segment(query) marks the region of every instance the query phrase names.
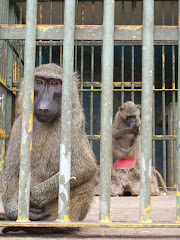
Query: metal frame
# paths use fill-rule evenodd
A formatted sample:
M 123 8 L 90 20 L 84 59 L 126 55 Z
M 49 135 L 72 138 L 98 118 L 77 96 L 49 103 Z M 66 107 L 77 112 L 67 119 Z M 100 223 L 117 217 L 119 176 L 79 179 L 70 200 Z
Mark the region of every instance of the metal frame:
M 28 133 L 28 139 L 22 139 L 22 148 L 21 169 L 26 170 L 26 175 L 20 174 L 21 181 L 24 185 L 20 185 L 19 206 L 19 213 L 18 222 L 6 221 L 0 222 L 0 226 L 52 227 L 106 227 L 132 227 L 136 228 L 165 227 L 170 227 L 175 228 L 180 227 L 179 221 L 180 191 L 180 162 L 176 161 L 178 179 L 177 180 L 177 212 L 176 223 L 164 224 L 152 224 L 150 213 L 150 186 L 150 178 L 154 144 L 154 140 L 163 139 L 163 146 L 165 146 L 165 140 L 169 139 L 173 141 L 175 146 L 176 137 L 178 141 L 178 160 L 180 157 L 180 152 L 179 148 L 180 140 L 180 127 L 178 124 L 178 135 L 165 135 L 165 113 L 163 109 L 163 135 L 155 135 L 154 124 L 152 120 L 153 112 L 153 92 L 162 91 L 162 101 L 165 109 L 165 91 L 173 91 L 173 107 L 175 110 L 175 92 L 178 92 L 178 109 L 180 109 L 180 96 L 179 91 L 175 86 L 175 73 L 173 70 L 173 78 L 172 89 L 165 89 L 165 78 L 164 74 L 165 62 L 164 46 L 162 46 L 162 67 L 163 81 L 162 88 L 156 88 L 153 84 L 153 75 L 154 67 L 153 65 L 154 45 L 180 45 L 180 26 L 154 26 L 153 17 L 154 0 L 143 0 L 144 9 L 143 26 L 139 25 L 134 25 L 134 20 L 131 25 L 120 25 L 113 27 L 114 23 L 114 1 L 110 0 L 104 0 L 104 25 L 84 25 L 84 1 L 82 1 L 82 25 L 78 25 L 74 26 L 75 16 L 75 1 L 69 0 L 65 0 L 65 18 L 64 25 L 42 25 L 42 0 L 40 3 L 40 25 L 35 25 L 37 0 L 28 0 L 27 3 L 32 2 L 27 7 L 27 25 L 22 24 L 22 14 L 18 20 L 19 24 L 8 25 L 8 9 L 10 5 L 11 17 L 15 10 L 8 0 L 3 0 L 0 4 L 0 10 L 4 13 L 0 15 L 0 42 L 1 50 L 8 51 L 8 56 L 5 55 L 4 62 L 8 61 L 7 72 L 3 62 L 1 65 L 0 94 L 7 97 L 7 101 L 0 99 L 2 103 L 6 103 L 6 105 L 1 104 L 0 119 L 0 125 L 1 129 L 0 136 L 0 142 L 2 146 L 1 159 L 1 163 L 4 164 L 5 145 L 5 141 L 8 137 L 6 134 L 5 117 L 11 123 L 11 118 L 6 109 L 12 108 L 11 100 L 13 92 L 12 77 L 13 71 L 12 67 L 13 55 L 18 61 L 18 66 L 22 65 L 24 40 L 25 40 L 25 48 L 28 43 L 30 51 L 26 50 L 24 58 L 24 77 L 25 81 L 24 88 L 25 98 L 24 115 L 29 125 L 22 125 L 22 132 Z M 102 193 L 100 199 L 100 222 L 94 223 L 68 222 L 68 211 L 66 211 L 69 202 L 69 198 L 62 204 L 61 198 L 59 198 L 61 202 L 59 221 L 49 222 L 28 222 L 29 210 L 29 204 L 23 204 L 26 202 L 24 198 L 25 189 L 30 189 L 30 161 L 33 107 L 33 79 L 35 63 L 35 44 L 39 45 L 39 62 L 42 63 L 42 46 L 50 46 L 50 53 L 49 60 L 52 61 L 52 46 L 60 46 L 60 65 L 64 67 L 63 79 L 66 79 L 68 84 L 64 84 L 63 93 L 63 101 L 69 102 L 69 105 L 63 104 L 64 108 L 62 112 L 71 112 L 71 101 L 70 99 L 72 87 L 72 78 L 73 68 L 67 71 L 67 66 L 71 66 L 74 53 L 74 39 L 75 41 L 75 58 L 77 58 L 77 46 L 81 46 L 81 66 L 83 66 L 84 45 L 103 45 L 102 83 L 93 82 L 93 77 L 94 67 L 93 63 L 94 55 L 94 47 L 92 46 L 91 65 L 92 73 L 91 78 L 91 82 L 83 82 L 83 68 L 81 72 L 81 100 L 83 100 L 83 92 L 87 91 L 91 91 L 91 103 L 93 103 L 93 92 L 98 91 L 102 91 L 102 100 L 105 104 L 102 107 L 101 115 L 102 119 L 101 128 L 101 185 Z M 111 137 L 113 92 L 122 91 L 121 102 L 124 103 L 124 92 L 131 91 L 131 98 L 134 99 L 134 91 L 141 91 L 135 87 L 142 87 L 142 158 L 141 179 L 141 196 L 140 219 L 141 223 L 137 224 L 131 223 L 127 224 L 110 222 L 110 197 L 109 193 L 111 158 L 112 141 Z M 124 82 L 124 45 L 139 45 L 143 44 L 143 78 L 142 82 L 134 82 L 134 62 L 132 60 L 131 71 L 132 73 L 131 82 Z M 66 163 L 65 172 L 68 173 L 66 177 L 69 179 L 70 168 L 71 124 L 67 125 L 66 123 L 71 121 L 71 114 L 62 120 L 62 128 L 65 138 L 61 140 L 61 152 L 66 151 L 64 160 L 61 156 L 60 165 Z M 122 45 L 121 60 L 122 66 L 122 82 L 113 82 L 113 59 L 114 49 L 113 45 Z M 91 139 L 100 139 L 100 135 L 93 135 L 93 112 L 91 107 L 91 131 L 89 137 Z M 61 188 L 65 183 L 61 181 L 61 176 L 64 172 L 60 173 L 60 185 L 59 194 L 65 188 Z M 68 12 L 71 11 L 71 19 L 67 14 L 67 3 L 68 5 Z M 62 46 L 64 43 L 63 60 L 62 65 Z M 134 46 L 132 49 L 132 59 L 134 60 Z M 178 64 L 180 64 L 180 51 L 178 54 Z M 132 19 L 134 19 L 134 12 L 132 7 Z M 124 20 L 124 12 L 122 12 L 122 23 Z M 180 85 L 180 79 L 179 70 L 178 75 L 178 81 Z M 28 68 L 27 60 L 32 63 Z M 9 23 L 14 23 L 13 19 L 9 19 Z M 173 57 L 172 66 L 176 63 Z M 66 189 L 69 196 L 69 186 Z M 52 14 L 49 21 L 52 23 Z M 180 120 L 180 115 L 178 115 L 178 123 Z M 29 196 L 27 196 L 27 202 L 29 203 Z M 180 0 L 179 2 L 179 14 L 180 12 Z M 20 48 L 18 52 L 15 47 Z M 61 17 L 61 24 L 64 22 Z M 27 27 L 29 23 L 32 27 Z M 84 89 L 84 87 L 89 87 L 89 89 Z M 6 96 L 10 93 L 10 98 Z M 8 128 L 7 133 L 11 133 Z M 175 131 L 175 122 L 173 126 Z M 31 83 L 27 85 L 27 81 Z M 33 6 L 30 10 L 30 5 Z

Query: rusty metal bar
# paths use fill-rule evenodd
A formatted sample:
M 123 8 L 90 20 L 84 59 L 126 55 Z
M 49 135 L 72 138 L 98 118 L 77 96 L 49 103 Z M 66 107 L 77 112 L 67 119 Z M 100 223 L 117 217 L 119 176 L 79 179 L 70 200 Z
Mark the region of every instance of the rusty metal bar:
M 114 41 L 142 41 L 142 25 L 115 25 L 114 28 L 115 33 L 114 34 Z M 91 40 L 89 41 L 98 40 L 103 40 L 103 25 L 76 25 L 75 28 L 75 40 Z M 178 26 L 154 26 L 154 40 L 158 42 L 163 41 L 170 44 L 177 44 L 178 38 Z M 37 40 L 58 40 L 63 39 L 63 35 L 64 27 L 63 25 L 41 25 L 37 25 Z M 0 39 L 11 40 L 20 40 L 25 39 L 25 24 L 10 25 L 2 24 L 0 27 Z
M 108 0 L 104 0 L 104 36 L 103 43 L 102 66 L 102 85 L 101 108 L 101 138 L 100 161 L 100 184 L 101 188 L 100 201 L 100 209 L 99 218 L 101 222 L 103 221 L 107 222 L 110 221 L 110 188 L 111 176 L 112 154 L 112 122 L 113 100 L 113 80 L 114 46 L 114 1 Z
M 24 71 L 24 75 L 23 98 L 23 103 L 22 122 L 21 145 L 21 149 L 20 172 L 19 186 L 18 209 L 18 221 L 28 221 L 29 217 L 29 208 L 30 186 L 30 177 L 31 173 L 30 169 L 31 165 L 30 163 L 32 146 L 32 141 L 33 119 L 34 97 L 34 74 L 35 68 L 36 34 L 36 28 L 37 6 L 37 0 L 27 0 L 26 15 L 26 31 L 25 48 Z
M 180 224 L 178 223 L 155 223 L 145 224 L 133 222 L 128 223 L 114 222 L 110 223 L 110 222 L 70 222 L 50 221 L 32 221 L 26 222 L 4 221 L 0 221 L 0 227 L 74 227 L 93 228 L 101 228 L 105 227 L 116 228 L 180 228 Z
M 140 206 L 140 221 L 146 223 L 151 222 L 150 210 L 151 192 L 151 178 L 152 156 L 152 123 L 153 91 L 154 67 L 153 65 L 154 61 L 154 47 L 153 43 L 154 29 L 154 0 L 143 0 L 143 38 L 142 61 L 142 135 L 141 144 L 142 148 L 141 157 L 141 183 Z
M 58 216 L 58 220 L 63 221 L 68 221 L 69 219 L 70 184 L 71 158 L 71 132 L 72 110 L 72 95 L 73 79 L 74 57 L 74 36 L 75 14 L 75 0 L 65 0 L 64 24 L 64 33 L 63 56 L 63 74 L 62 97 L 62 108 L 61 117 L 62 115 L 61 122 L 61 134 L 60 157 L 60 161 L 59 192 L 59 199 Z
M 179 224 L 180 222 L 180 0 L 178 2 L 178 21 L 179 35 L 178 52 L 178 116 L 177 123 L 178 121 L 177 128 L 178 133 L 177 140 L 177 153 L 176 170 L 176 179 L 177 193 L 176 214 L 176 220 Z

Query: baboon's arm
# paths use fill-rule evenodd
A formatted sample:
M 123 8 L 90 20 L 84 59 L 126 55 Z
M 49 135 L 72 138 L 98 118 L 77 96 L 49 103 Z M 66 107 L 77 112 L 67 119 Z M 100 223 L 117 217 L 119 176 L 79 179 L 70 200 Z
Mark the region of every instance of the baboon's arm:
M 112 130 L 112 136 L 116 139 L 118 139 L 122 136 L 126 134 L 128 134 L 132 133 L 130 129 L 131 128 L 127 128 L 123 129 L 118 129 Z
M 75 134 L 75 135 L 72 140 L 72 144 L 73 148 L 72 153 L 71 167 L 71 171 L 70 188 L 72 189 L 93 178 L 94 175 L 96 171 L 96 167 L 95 158 L 91 148 L 86 137 L 82 136 L 83 135 L 79 136 Z M 54 175 L 45 181 L 33 187 L 30 192 L 30 196 L 31 206 L 40 208 L 58 197 L 59 181 L 59 172 Z

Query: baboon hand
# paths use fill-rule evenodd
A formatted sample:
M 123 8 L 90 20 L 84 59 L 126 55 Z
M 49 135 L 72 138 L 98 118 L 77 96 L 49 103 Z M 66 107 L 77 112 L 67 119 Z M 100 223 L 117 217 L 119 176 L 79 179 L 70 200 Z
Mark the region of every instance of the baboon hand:
M 130 131 L 136 135 L 139 135 L 140 134 L 139 130 L 139 126 L 135 123 L 130 126 Z
M 34 208 L 30 207 L 29 214 L 29 219 L 34 221 L 39 220 L 41 220 L 51 215 L 50 214 L 50 213 L 45 211 L 45 210 L 44 206 L 43 208 Z

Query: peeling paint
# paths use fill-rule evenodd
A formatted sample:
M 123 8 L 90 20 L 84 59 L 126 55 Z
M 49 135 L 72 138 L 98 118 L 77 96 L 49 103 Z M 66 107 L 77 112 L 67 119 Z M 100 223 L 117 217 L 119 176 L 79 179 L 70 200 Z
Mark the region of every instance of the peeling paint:
M 29 123 L 29 127 L 28 132 L 32 132 L 33 122 L 33 113 L 31 113 Z
M 25 122 L 22 122 L 22 138 L 21 142 L 22 140 L 22 145 L 26 144 L 26 142 L 28 135 L 26 132 L 25 126 Z

